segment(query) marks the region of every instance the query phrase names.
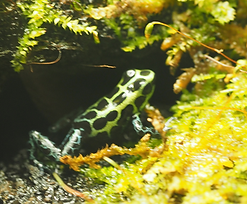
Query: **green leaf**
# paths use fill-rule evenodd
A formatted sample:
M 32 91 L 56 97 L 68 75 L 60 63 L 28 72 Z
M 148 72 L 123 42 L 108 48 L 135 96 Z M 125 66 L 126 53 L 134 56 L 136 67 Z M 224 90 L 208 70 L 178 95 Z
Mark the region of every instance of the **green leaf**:
M 127 52 L 131 52 L 135 49 L 135 45 L 129 45 L 125 47 L 120 48 L 124 51 Z
M 150 23 L 146 25 L 144 33 L 146 38 L 147 38 L 148 40 L 151 35 L 154 25 L 153 23 Z
M 30 40 L 32 41 L 28 41 L 26 44 L 29 46 L 33 46 L 38 44 L 38 41 Z
M 29 35 L 29 37 L 33 39 L 42 35 L 45 34 L 46 30 L 33 30 Z
M 96 44 L 99 44 L 100 42 L 98 35 L 98 32 L 96 31 L 94 31 L 92 32 L 94 40 Z
M 20 51 L 20 54 L 24 56 L 26 56 L 27 53 L 24 51 Z
M 57 25 L 60 20 L 60 18 L 55 18 L 54 20 L 54 24 Z
M 235 9 L 232 8 L 229 4 L 229 2 L 220 2 L 217 4 L 215 4 L 215 6 L 211 13 L 214 17 L 216 21 L 218 21 L 220 24 L 225 25 L 223 24 L 230 22 L 228 21 L 234 20 L 236 12 L 235 13 Z

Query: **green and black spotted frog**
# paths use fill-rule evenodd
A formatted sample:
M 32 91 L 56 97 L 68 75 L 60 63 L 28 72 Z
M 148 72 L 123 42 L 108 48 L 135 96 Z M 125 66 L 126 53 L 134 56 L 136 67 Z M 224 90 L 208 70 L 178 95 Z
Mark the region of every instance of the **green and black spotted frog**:
M 148 132 L 155 134 L 158 134 L 153 128 L 143 127 L 142 123 L 139 117 L 139 113 L 143 110 L 154 92 L 154 81 L 155 75 L 153 71 L 146 69 L 142 70 L 134 69 L 126 71 L 120 81 L 111 93 L 103 97 L 81 114 L 75 117 L 71 128 L 60 146 L 56 145 L 45 136 L 36 131 L 31 131 L 30 133 L 31 155 L 30 153 L 31 160 L 41 168 L 45 168 L 43 161 L 52 161 L 50 162 L 59 161 L 60 156 L 69 155 L 76 155 L 81 147 L 85 140 L 94 137 L 110 137 L 116 132 L 123 129 L 130 120 L 132 120 L 133 127 L 138 134 L 143 135 Z M 42 153 L 42 162 L 37 156 L 37 152 Z

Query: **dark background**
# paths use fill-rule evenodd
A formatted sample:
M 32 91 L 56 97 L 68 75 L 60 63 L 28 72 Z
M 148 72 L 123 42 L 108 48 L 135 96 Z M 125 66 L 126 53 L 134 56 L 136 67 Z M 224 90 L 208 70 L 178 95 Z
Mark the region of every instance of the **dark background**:
M 64 56 L 57 64 L 51 65 L 32 65 L 32 71 L 29 66 L 19 73 L 12 73 L 2 85 L 0 95 L 0 138 L 1 136 L 0 150 L 1 160 L 8 162 L 21 149 L 28 148 L 28 134 L 30 130 L 35 130 L 46 133 L 49 126 L 61 117 L 80 106 L 86 108 L 107 93 L 111 91 L 121 78 L 122 73 L 126 70 L 134 68 L 143 69 L 148 68 L 154 70 L 156 74 L 156 89 L 150 103 L 164 111 L 168 111 L 168 108 L 180 97 L 172 92 L 175 77 L 171 76 L 168 69 L 164 64 L 166 54 L 158 49 L 144 57 L 133 57 L 131 54 L 122 52 L 117 59 L 116 56 L 102 56 L 102 59 L 107 59 L 110 65 L 116 65 L 116 69 L 101 68 L 81 66 L 77 63 L 72 64 L 70 59 L 65 59 L 69 56 Z M 104 60 L 95 64 L 106 64 Z

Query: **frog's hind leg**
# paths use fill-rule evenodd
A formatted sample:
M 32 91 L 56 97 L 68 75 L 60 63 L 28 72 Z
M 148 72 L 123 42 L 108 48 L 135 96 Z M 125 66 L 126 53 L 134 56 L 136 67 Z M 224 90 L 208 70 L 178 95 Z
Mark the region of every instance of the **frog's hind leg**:
M 53 142 L 49 140 L 46 136 L 40 135 L 42 134 L 36 131 L 31 131 L 29 134 L 30 138 L 29 142 L 31 145 L 30 154 L 30 158 L 36 165 L 42 169 L 44 166 L 41 162 L 37 160 L 36 156 L 42 159 L 51 158 L 51 162 L 53 158 L 53 160 L 58 161 L 61 156 L 61 149 L 57 148 Z

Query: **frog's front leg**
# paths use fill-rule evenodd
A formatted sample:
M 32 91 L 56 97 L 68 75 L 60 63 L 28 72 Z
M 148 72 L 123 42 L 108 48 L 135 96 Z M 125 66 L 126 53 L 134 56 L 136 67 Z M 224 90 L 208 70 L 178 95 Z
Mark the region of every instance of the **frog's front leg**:
M 75 155 L 79 150 L 82 143 L 83 136 L 84 132 L 84 130 L 83 128 L 77 129 L 72 128 L 66 136 L 62 143 L 61 142 L 62 156 L 67 155 Z

